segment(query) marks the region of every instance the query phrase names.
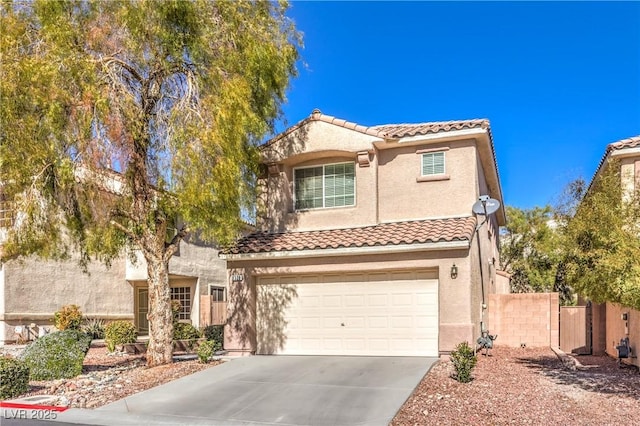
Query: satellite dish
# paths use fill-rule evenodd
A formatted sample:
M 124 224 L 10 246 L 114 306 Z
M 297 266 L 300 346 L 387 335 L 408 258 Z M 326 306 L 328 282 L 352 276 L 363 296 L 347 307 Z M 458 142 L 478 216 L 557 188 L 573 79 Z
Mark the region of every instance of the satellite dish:
M 485 196 L 480 196 L 479 200 L 473 204 L 472 209 L 475 214 L 482 215 L 489 215 L 494 213 L 498 210 L 500 206 L 500 202 L 497 200 L 484 195 Z

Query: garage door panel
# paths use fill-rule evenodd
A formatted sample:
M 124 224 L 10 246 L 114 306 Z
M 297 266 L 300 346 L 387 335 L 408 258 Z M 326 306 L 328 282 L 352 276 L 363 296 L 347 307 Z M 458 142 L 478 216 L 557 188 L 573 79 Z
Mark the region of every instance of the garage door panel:
M 322 303 L 325 308 L 338 307 L 342 306 L 342 297 L 337 295 L 325 295 L 327 296 L 322 296 Z
M 438 352 L 437 280 L 433 272 L 402 272 L 335 275 L 291 276 L 260 278 L 258 282 L 258 353 L 350 355 L 377 355 L 436 356 Z M 282 295 L 289 296 L 280 301 L 276 299 Z
M 386 294 L 369 294 L 368 297 L 368 301 L 367 305 L 373 307 L 383 307 L 387 306 L 388 302 L 388 295 Z

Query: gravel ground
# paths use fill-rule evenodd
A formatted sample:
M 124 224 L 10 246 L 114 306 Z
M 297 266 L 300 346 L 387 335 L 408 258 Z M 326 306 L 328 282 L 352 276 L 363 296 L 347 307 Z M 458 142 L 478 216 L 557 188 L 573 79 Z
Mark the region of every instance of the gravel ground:
M 121 353 L 115 353 L 109 354 L 104 347 L 91 347 L 85 358 L 83 368 L 83 374 L 72 379 L 65 379 L 50 381 L 30 381 L 30 391 L 18 398 L 36 395 L 51 395 L 57 397 L 55 401 L 46 404 L 79 408 L 95 408 L 148 389 L 219 364 L 219 361 L 213 361 L 207 364 L 203 364 L 194 359 L 175 362 L 171 364 L 150 368 L 146 368 L 144 355 L 129 355 Z M 0 355 L 3 353 L 15 356 L 21 351 L 8 346 L 0 349 Z
M 640 375 L 635 367 L 619 368 L 615 360 L 606 356 L 582 356 L 576 358 L 585 367 L 574 370 L 567 369 L 549 348 L 509 348 L 497 346 L 488 357 L 478 354 L 478 363 L 473 372 L 474 381 L 467 384 L 461 384 L 452 379 L 453 367 L 449 361 L 439 361 L 425 377 L 395 417 L 391 425 L 550 425 L 557 424 L 602 425 L 621 425 L 640 424 Z
M 479 354 L 472 383 L 462 384 L 452 379 L 453 367 L 449 361 L 439 361 L 425 377 L 395 417 L 391 425 L 536 425 L 567 424 L 594 425 L 637 424 L 640 417 L 640 375 L 634 367 L 619 368 L 615 360 L 608 357 L 583 356 L 577 358 L 584 367 L 576 370 L 567 369 L 549 348 L 509 348 L 497 346 L 488 357 Z M 81 408 L 95 408 L 136 393 L 218 364 L 214 362 L 205 365 L 193 360 L 182 361 L 160 367 L 146 368 L 143 355 L 108 354 L 104 348 L 91 348 L 85 359 L 83 375 L 72 379 L 30 383 L 30 390 L 25 396 L 44 394 L 58 397 L 56 404 Z

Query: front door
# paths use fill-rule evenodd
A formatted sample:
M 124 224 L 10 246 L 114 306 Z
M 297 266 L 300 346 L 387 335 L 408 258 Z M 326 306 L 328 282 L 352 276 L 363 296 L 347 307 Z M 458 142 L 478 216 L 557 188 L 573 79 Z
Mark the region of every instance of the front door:
M 148 335 L 149 329 L 149 325 L 147 316 L 149 308 L 149 295 L 148 288 L 138 288 L 137 291 L 136 322 L 138 329 L 138 335 Z

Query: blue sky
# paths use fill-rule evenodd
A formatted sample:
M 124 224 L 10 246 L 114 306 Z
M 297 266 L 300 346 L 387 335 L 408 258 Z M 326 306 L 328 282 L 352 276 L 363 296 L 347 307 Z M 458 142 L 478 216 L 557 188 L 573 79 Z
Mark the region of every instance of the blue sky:
M 315 107 L 327 114 L 365 125 L 484 118 L 491 121 L 505 203 L 522 208 L 553 203 L 566 183 L 578 177 L 591 178 L 608 143 L 640 134 L 640 2 L 294 2 L 288 14 L 304 34 L 303 66 L 298 77 L 292 82 L 284 112 L 289 125 L 307 117 Z

